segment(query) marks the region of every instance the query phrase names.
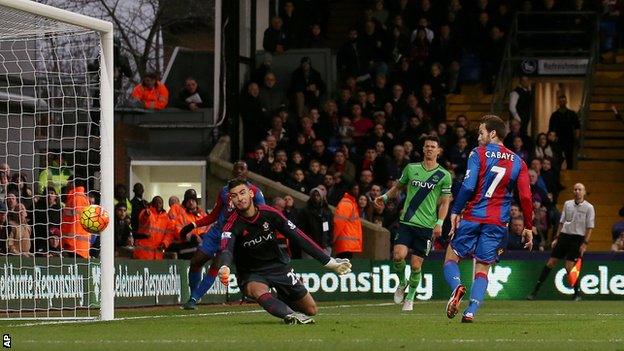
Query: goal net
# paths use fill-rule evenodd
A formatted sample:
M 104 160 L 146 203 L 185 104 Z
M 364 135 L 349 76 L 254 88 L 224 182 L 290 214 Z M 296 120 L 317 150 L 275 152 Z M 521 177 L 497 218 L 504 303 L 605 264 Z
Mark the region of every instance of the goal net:
M 78 222 L 83 207 L 89 204 L 100 204 L 112 214 L 112 185 L 113 181 L 112 146 L 112 27 L 109 23 L 25 0 L 0 0 L 0 318 L 92 318 L 113 319 L 112 271 L 113 267 L 113 224 L 99 235 L 86 232 Z

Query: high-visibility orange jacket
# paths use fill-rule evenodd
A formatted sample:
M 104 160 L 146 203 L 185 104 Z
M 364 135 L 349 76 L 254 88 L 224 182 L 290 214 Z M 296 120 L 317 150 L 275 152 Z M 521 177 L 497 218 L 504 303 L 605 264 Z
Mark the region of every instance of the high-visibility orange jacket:
M 355 198 L 346 192 L 338 204 L 335 211 L 334 216 L 333 254 L 336 255 L 343 252 L 362 252 L 362 227 L 357 202 Z
M 66 199 L 65 206 L 62 211 L 62 222 L 61 226 L 62 242 L 63 249 L 73 253 L 84 258 L 89 258 L 90 242 L 91 235 L 84 229 L 80 223 L 80 216 L 84 208 L 90 205 L 89 198 L 84 194 L 85 189 L 82 187 L 76 187 L 69 190 Z
M 141 211 L 139 218 L 139 229 L 135 239 L 135 247 L 133 256 L 135 259 L 152 260 L 160 260 L 164 257 L 163 253 L 164 249 L 168 247 L 172 241 L 175 229 L 174 224 L 165 210 L 159 212 L 151 206 Z
M 194 213 L 187 211 L 182 205 L 176 204 L 170 208 L 169 215 L 172 219 L 175 225 L 175 229 L 174 242 L 184 242 L 186 238 L 179 238 L 178 234 L 182 228 L 188 224 L 195 222 L 202 218 L 206 216 L 206 212 L 198 208 L 196 212 Z M 194 235 L 200 235 L 206 232 L 206 228 L 195 228 L 191 233 Z
M 142 84 L 138 84 L 133 90 L 132 97 L 141 101 L 146 109 L 150 109 L 161 110 L 167 107 L 169 96 L 169 92 L 165 85 L 158 81 L 155 84 L 154 88 L 149 89 Z

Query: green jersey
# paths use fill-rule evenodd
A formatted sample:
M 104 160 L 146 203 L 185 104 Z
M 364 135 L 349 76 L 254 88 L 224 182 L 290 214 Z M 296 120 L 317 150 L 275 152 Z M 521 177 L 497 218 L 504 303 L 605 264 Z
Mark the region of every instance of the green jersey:
M 422 163 L 411 163 L 405 167 L 398 182 L 407 187 L 407 195 L 400 219 L 401 223 L 408 225 L 426 228 L 434 228 L 437 221 L 437 207 L 438 201 L 441 196 L 450 196 L 451 192 L 452 180 L 450 173 L 439 165 L 435 168 L 431 170 L 426 170 Z

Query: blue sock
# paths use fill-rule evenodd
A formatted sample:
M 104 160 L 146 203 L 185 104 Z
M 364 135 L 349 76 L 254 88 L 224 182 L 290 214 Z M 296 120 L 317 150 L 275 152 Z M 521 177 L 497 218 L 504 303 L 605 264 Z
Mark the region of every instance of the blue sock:
M 447 261 L 444 265 L 443 269 L 445 278 L 450 287 L 452 291 L 459 285 L 461 284 L 460 273 L 459 268 L 457 262 L 453 261 Z
M 479 272 L 475 276 L 475 278 L 471 290 L 470 303 L 464 313 L 468 313 L 469 312 L 475 314 L 481 303 L 484 299 L 488 283 L 487 274 Z
M 214 273 L 212 267 L 207 275 L 205 275 L 197 287 L 192 291 L 191 296 L 195 301 L 199 301 L 207 292 L 213 284 L 217 275 L 215 270 Z
M 202 277 L 201 271 L 195 272 L 189 270 L 188 276 L 189 284 L 190 291 L 191 293 L 196 290 L 199 283 Z

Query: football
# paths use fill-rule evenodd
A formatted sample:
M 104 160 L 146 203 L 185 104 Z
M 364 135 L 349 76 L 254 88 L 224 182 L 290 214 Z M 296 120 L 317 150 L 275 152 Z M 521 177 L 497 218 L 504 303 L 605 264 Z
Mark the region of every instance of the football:
M 92 233 L 98 233 L 104 230 L 107 226 L 109 222 L 109 215 L 107 211 L 98 205 L 91 205 L 83 209 L 80 218 L 80 222 L 84 229 Z

